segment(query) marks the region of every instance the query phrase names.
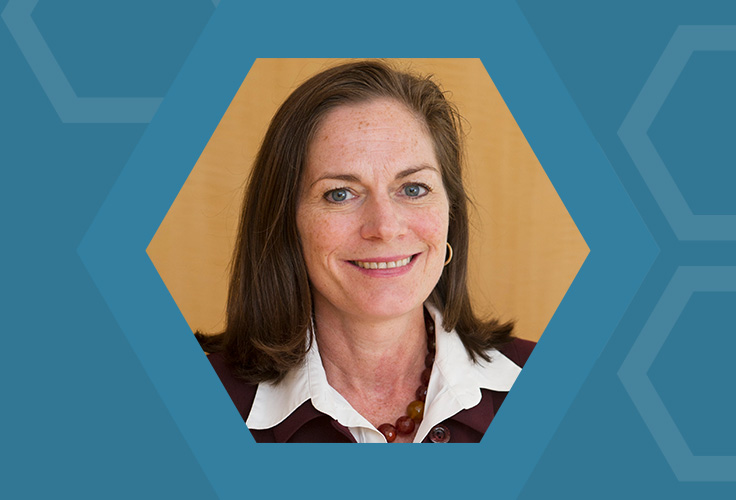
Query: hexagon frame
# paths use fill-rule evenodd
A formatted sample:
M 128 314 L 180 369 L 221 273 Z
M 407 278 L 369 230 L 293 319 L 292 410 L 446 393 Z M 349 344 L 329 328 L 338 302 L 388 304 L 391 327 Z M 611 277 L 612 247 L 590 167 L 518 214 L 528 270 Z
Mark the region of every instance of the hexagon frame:
M 692 453 L 679 429 L 647 375 L 649 369 L 694 291 L 736 292 L 736 266 L 717 267 L 705 266 L 680 266 L 676 271 L 620 368 L 618 375 L 657 444 L 680 481 L 736 481 L 736 456 L 697 456 Z
M 31 15 L 39 0 L 9 0 L 1 15 L 22 53 L 63 123 L 149 123 L 162 101 L 161 97 L 78 97 L 36 25 Z M 216 8 L 221 0 L 212 0 Z
M 694 51 L 717 50 L 736 51 L 736 26 L 679 26 L 672 37 L 621 125 L 618 134 L 623 144 L 676 235 L 681 240 L 736 240 L 736 215 L 695 215 L 685 199 L 649 137 L 647 132 Z
M 170 252 L 152 252 L 152 246 L 154 246 L 157 238 L 160 240 L 165 238 L 160 238 L 158 231 L 149 244 L 147 252 L 152 262 L 157 269 L 161 277 L 162 281 L 165 285 L 178 305 L 185 318 L 189 318 L 186 308 L 192 301 L 180 300 L 183 294 L 177 293 L 177 287 L 172 285 L 172 279 L 167 279 L 174 275 L 178 280 L 182 275 L 186 276 L 187 270 L 183 269 L 175 270 L 168 269 L 163 266 L 164 255 L 170 256 Z M 573 220 L 567 209 L 559 198 L 559 194 L 554 193 L 554 189 L 551 185 L 548 175 L 538 160 L 534 158 L 542 177 L 545 179 L 545 184 L 549 182 L 551 190 L 554 194 L 556 201 L 562 203 L 562 210 L 570 219 L 569 221 L 572 225 L 573 230 L 580 239 L 585 249 L 585 251 L 580 259 L 579 263 L 576 263 L 576 269 L 570 278 L 570 281 L 565 281 L 565 292 L 568 290 L 571 283 L 574 279 L 585 259 L 589 253 L 589 249 L 578 229 L 577 229 Z M 205 177 L 202 172 L 205 168 L 195 165 L 189 174 L 186 181 L 177 194 L 177 200 L 181 201 L 182 193 L 186 194 L 186 190 L 190 193 L 193 191 L 185 186 L 189 183 L 190 189 L 192 184 L 206 184 L 208 193 L 217 190 L 214 186 L 218 183 L 209 178 L 208 182 L 200 180 Z M 495 86 L 487 69 L 480 60 L 472 59 L 467 60 L 458 58 L 439 58 L 456 61 L 456 64 L 462 61 L 471 66 L 476 70 L 480 69 L 483 73 L 484 77 L 493 89 L 487 89 L 486 92 L 498 92 L 495 88 Z M 204 234 L 191 234 L 185 237 L 182 233 L 178 233 L 171 232 L 176 235 L 168 238 L 173 242 L 180 241 L 201 241 Z M 236 95 L 230 103 L 227 110 L 218 124 L 218 128 L 230 112 L 233 104 L 238 98 L 238 94 L 248 94 L 243 89 L 244 82 L 236 93 Z M 166 226 L 174 226 L 175 224 L 170 222 L 167 224 L 166 220 L 173 212 L 182 213 L 185 211 L 177 211 L 176 207 L 177 201 L 175 200 L 169 210 L 169 211 L 159 227 L 159 230 Z M 247 150 L 240 145 L 238 148 L 238 158 L 242 155 L 249 157 L 256 155 L 253 151 Z M 222 153 L 211 155 L 217 158 L 217 163 L 221 167 L 229 162 L 223 158 Z M 297 80 L 290 82 L 287 78 L 287 82 L 282 82 L 275 86 L 279 88 L 288 88 L 289 85 L 296 85 Z M 241 116 L 238 123 L 248 123 L 252 129 L 254 120 L 250 117 L 246 118 Z M 277 98 L 269 94 L 268 97 L 260 97 L 270 102 L 272 101 L 277 104 L 281 102 L 282 97 Z M 194 323 L 190 325 L 196 330 L 200 329 L 203 331 L 213 331 L 212 329 L 202 328 L 202 323 Z M 208 148 L 218 141 L 215 137 L 217 132 L 216 130 L 208 140 Z M 237 201 L 237 216 L 239 216 L 240 200 L 242 195 L 239 190 L 236 195 Z M 504 103 L 499 93 L 499 99 L 510 116 L 512 121 L 514 121 L 508 106 Z M 257 59 L 249 70 L 248 75 L 251 75 L 254 69 L 258 68 L 259 60 Z M 224 209 L 224 204 L 211 211 L 220 214 Z M 197 195 L 197 202 L 199 207 L 196 212 L 202 212 L 202 202 Z M 417 71 L 425 74 L 428 72 L 436 75 L 437 73 L 425 68 Z M 208 155 L 204 151 L 197 162 L 202 161 L 206 164 L 208 160 L 202 160 Z M 200 223 L 203 223 L 214 218 L 212 215 L 206 215 Z M 201 294 L 202 290 L 207 288 L 205 284 L 200 288 L 196 286 L 197 294 Z M 524 140 L 525 146 L 531 149 L 526 138 L 521 133 L 520 137 Z M 548 213 L 554 212 L 554 207 L 547 206 L 544 211 Z M 568 246 L 567 250 L 570 251 L 574 248 L 578 251 L 577 247 L 573 247 L 572 242 L 568 241 Z M 196 213 L 188 213 L 187 222 L 191 221 L 190 217 L 197 217 Z M 559 307 L 562 296 L 553 307 L 553 312 Z M 554 248 L 554 237 L 550 237 L 548 243 Z M 272 61 L 282 59 L 287 60 L 290 58 L 263 58 Z M 229 172 L 235 169 L 235 166 L 230 166 L 224 169 Z M 205 231 L 209 237 L 213 237 L 212 231 Z M 332 64 L 339 62 L 339 58 L 327 63 Z M 218 271 L 217 273 L 204 273 L 208 276 L 215 274 L 223 274 Z M 531 176 L 527 176 L 525 182 L 531 182 Z M 223 195 L 221 194 L 214 197 L 218 199 L 223 199 Z M 230 254 L 230 248 L 228 247 L 226 254 L 228 258 Z M 519 129 L 519 125 L 514 122 L 514 128 Z M 231 202 L 227 201 L 225 205 L 231 206 Z M 182 216 L 180 215 L 174 218 L 181 220 Z M 259 137 L 256 146 L 260 143 L 260 135 Z M 244 105 L 238 105 L 243 108 L 248 108 Z M 244 180 L 247 176 L 247 172 L 243 176 Z M 205 212 L 209 214 L 211 210 L 206 210 Z M 412 69 L 416 69 L 409 64 L 408 67 L 412 67 Z M 300 72 L 300 77 L 305 78 Z M 304 66 L 307 63 L 299 63 Z M 224 138 L 222 142 L 228 142 Z M 233 191 L 229 187 L 227 191 Z M 554 266 L 559 270 L 560 266 Z M 533 328 L 532 333 L 537 332 Z M 301 61 L 304 59 L 294 59 Z M 244 79 L 248 81 L 248 76 Z M 212 260 L 206 258 L 202 260 Z M 445 80 L 439 80 L 445 83 Z M 453 85 L 449 88 L 455 88 Z M 182 259 L 173 259 L 179 261 Z M 316 66 L 312 68 L 316 70 Z M 193 282 L 189 279 L 189 283 Z M 405 65 L 408 62 L 404 61 Z M 237 182 L 242 182 L 242 179 Z M 199 258 L 202 258 L 200 253 Z M 195 223 L 194 226 L 199 225 Z M 545 325 L 549 323 L 546 321 Z M 558 279 L 559 282 L 563 281 Z M 264 71 L 262 68 L 260 71 Z M 186 197 L 192 197 L 191 195 Z M 549 265 L 552 266 L 551 262 Z M 263 132 L 265 133 L 265 128 Z M 242 152 L 247 151 L 247 153 Z M 477 202 L 479 206 L 481 205 Z M 270 122 L 270 113 L 269 120 Z

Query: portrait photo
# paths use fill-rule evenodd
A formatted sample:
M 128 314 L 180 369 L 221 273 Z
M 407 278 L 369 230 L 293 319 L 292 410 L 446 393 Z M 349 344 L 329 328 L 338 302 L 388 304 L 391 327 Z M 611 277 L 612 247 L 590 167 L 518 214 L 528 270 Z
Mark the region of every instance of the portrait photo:
M 484 435 L 586 257 L 589 249 L 479 59 L 256 59 L 149 246 L 147 253 L 257 442 L 478 442 Z

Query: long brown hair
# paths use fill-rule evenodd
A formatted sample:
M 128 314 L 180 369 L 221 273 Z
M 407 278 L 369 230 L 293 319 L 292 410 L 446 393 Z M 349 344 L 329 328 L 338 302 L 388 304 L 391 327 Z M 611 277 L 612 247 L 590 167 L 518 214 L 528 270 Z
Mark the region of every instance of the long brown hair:
M 273 117 L 257 156 L 246 187 L 239 227 L 232 263 L 227 308 L 226 328 L 220 335 L 210 336 L 196 333 L 201 345 L 208 352 L 223 351 L 237 376 L 251 382 L 278 381 L 290 370 L 302 362 L 308 348 L 307 335 L 312 319 L 312 303 L 309 281 L 296 224 L 297 203 L 300 183 L 311 139 L 326 113 L 338 106 L 363 102 L 378 98 L 390 98 L 402 103 L 424 123 L 432 139 L 449 201 L 449 218 L 448 241 L 454 249 L 454 257 L 445 269 L 429 299 L 443 312 L 445 330 L 456 330 L 472 359 L 489 359 L 487 351 L 510 340 L 513 326 L 493 320 L 483 321 L 474 315 L 467 288 L 467 266 L 469 233 L 468 200 L 463 184 L 462 173 L 464 158 L 462 125 L 458 111 L 431 77 L 423 77 L 396 70 L 383 61 L 359 61 L 340 65 L 321 72 L 301 84 L 286 100 Z

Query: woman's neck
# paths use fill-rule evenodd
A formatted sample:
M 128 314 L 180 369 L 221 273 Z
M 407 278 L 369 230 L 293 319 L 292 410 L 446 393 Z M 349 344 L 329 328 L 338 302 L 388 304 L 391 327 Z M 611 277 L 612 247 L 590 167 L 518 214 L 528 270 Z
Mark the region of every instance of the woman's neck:
M 421 307 L 402 316 L 380 321 L 357 318 L 315 308 L 315 322 L 317 342 L 328 382 L 351 403 L 354 408 L 376 426 L 386 422 L 393 423 L 395 419 L 404 414 L 406 405 L 413 400 L 424 366 L 424 359 L 427 352 L 426 335 L 423 308 Z

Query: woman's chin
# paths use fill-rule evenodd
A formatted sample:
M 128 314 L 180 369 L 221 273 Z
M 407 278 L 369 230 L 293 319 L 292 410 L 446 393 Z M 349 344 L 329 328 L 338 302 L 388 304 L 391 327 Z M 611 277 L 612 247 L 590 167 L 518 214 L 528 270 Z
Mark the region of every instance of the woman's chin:
M 421 308 L 424 301 L 420 300 L 412 301 L 401 301 L 389 299 L 385 301 L 379 300 L 358 305 L 354 308 L 348 308 L 348 311 L 353 311 L 365 319 L 370 319 L 382 321 L 386 321 L 398 318 L 406 315 Z

